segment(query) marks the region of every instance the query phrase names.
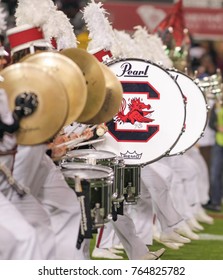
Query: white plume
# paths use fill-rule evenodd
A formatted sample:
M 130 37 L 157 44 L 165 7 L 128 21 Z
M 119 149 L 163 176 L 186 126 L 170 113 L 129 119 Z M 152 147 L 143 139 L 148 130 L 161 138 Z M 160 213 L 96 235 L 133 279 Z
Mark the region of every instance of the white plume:
M 150 36 L 147 31 L 146 27 L 137 26 L 133 28 L 135 29 L 135 31 L 132 36 L 135 42 L 138 46 L 140 46 L 142 54 L 144 59 L 154 61 L 154 56 L 153 54 L 154 50 L 151 50 L 149 45 L 148 42 Z
M 124 58 L 142 58 L 142 53 L 139 46 L 136 43 L 133 39 L 130 34 L 123 30 L 121 31 L 114 29 L 115 39 L 115 41 L 112 47 L 111 51 L 114 55 L 115 57 Z
M 74 32 L 72 24 L 70 22 L 69 18 L 61 11 L 53 11 L 48 17 L 47 21 L 42 27 L 45 37 L 46 40 L 50 42 L 52 38 L 56 38 L 55 39 L 57 43 L 57 49 L 59 50 L 67 48 L 77 47 L 77 43 L 76 36 Z
M 149 34 L 146 28 L 144 26 L 144 28 L 140 26 L 136 26 L 137 27 L 134 27 L 135 31 L 133 35 L 133 37 L 137 45 L 140 46 L 141 50 L 143 54 L 143 58 L 159 64 L 167 68 L 169 68 L 173 66 L 172 62 L 165 52 L 164 47 L 164 46 L 161 39 L 155 34 Z
M 43 26 L 46 22 L 47 21 L 50 14 L 57 9 L 52 0 L 18 0 L 18 4 L 16 9 L 15 14 L 16 25 L 18 26 L 26 24 L 29 24 L 37 27 L 39 26 Z
M 89 38 L 91 39 L 88 45 L 88 51 L 93 51 L 98 49 L 102 49 L 111 50 L 114 38 L 113 29 L 106 16 L 106 14 L 108 14 L 102 6 L 101 2 L 97 3 L 96 4 L 94 0 L 90 0 L 92 1 L 83 9 L 83 17 L 86 24 L 86 26 L 89 32 Z

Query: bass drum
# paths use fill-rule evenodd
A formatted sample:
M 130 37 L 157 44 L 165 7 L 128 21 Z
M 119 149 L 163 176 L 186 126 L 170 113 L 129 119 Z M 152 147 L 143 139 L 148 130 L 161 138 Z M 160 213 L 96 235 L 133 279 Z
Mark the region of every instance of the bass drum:
M 192 79 L 185 74 L 174 69 L 169 69 L 171 70 L 167 70 L 173 77 L 180 87 L 186 99 L 186 113 L 185 130 L 184 132 L 176 144 L 167 155 L 175 155 L 183 153 L 190 148 L 204 135 L 204 131 L 207 123 L 208 115 L 208 105 L 206 101 L 205 97 L 201 89 L 195 83 Z
M 104 135 L 105 141 L 94 145 L 94 148 L 101 149 L 112 152 L 124 158 L 125 164 L 130 165 L 145 165 L 157 160 L 166 155 L 174 146 L 180 138 L 184 128 L 186 114 L 185 101 L 181 89 L 169 73 L 157 64 L 140 59 L 131 58 L 129 59 L 121 59 L 110 61 L 107 65 L 115 74 L 122 84 L 123 90 L 123 99 L 119 111 L 108 124 L 108 132 Z

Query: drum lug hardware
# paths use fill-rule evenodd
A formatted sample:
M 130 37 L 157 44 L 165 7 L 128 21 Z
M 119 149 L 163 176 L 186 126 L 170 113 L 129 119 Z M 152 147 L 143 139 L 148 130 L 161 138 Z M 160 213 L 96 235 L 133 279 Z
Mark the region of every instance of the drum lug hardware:
M 126 202 L 135 202 L 135 198 L 133 193 L 132 190 L 132 182 L 129 182 L 126 189 L 127 196 L 126 197 Z
M 93 212 L 93 224 L 97 226 L 98 227 L 103 226 L 104 222 L 103 217 L 101 214 L 101 212 L 100 203 L 96 203 L 95 206 L 95 207 L 92 212 Z

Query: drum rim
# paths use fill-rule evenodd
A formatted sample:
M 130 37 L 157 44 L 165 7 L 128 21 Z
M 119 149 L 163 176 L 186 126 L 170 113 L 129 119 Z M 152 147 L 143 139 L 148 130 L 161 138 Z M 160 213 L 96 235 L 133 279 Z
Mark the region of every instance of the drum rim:
M 166 155 L 168 156 L 172 156 L 179 155 L 184 153 L 192 147 L 203 137 L 205 129 L 208 123 L 208 105 L 207 100 L 204 93 L 198 85 L 197 84 L 197 88 L 203 98 L 206 105 L 206 120 L 204 124 L 203 128 L 200 134 L 200 135 L 196 141 L 195 141 L 189 146 L 182 151 L 173 153 L 172 154 L 170 149 L 170 152 Z M 189 79 L 195 86 L 196 84 L 192 78 L 181 71 L 177 69 L 173 68 L 168 68 L 165 70 L 172 72 L 176 72 L 174 73 L 180 74 L 185 77 Z M 179 140 L 180 142 L 180 139 Z
M 82 154 L 80 153 L 87 153 L 87 151 L 94 152 L 92 153 L 98 154 L 103 153 L 107 154 L 111 154 L 112 155 L 111 157 L 97 158 L 95 159 L 98 160 L 105 160 L 114 159 L 118 156 L 116 154 L 110 151 L 103 150 L 89 149 L 79 149 L 81 150 L 76 150 L 70 151 L 66 153 L 66 156 L 71 157 L 73 154 L 74 156 L 76 151 L 77 155 L 79 153 L 81 154 L 76 157 L 78 159 L 87 159 L 89 158 L 84 158 Z
M 66 162 L 65 163 L 61 163 L 61 170 L 62 172 L 66 170 L 79 170 L 77 169 L 84 170 L 89 170 L 104 171 L 108 173 L 113 173 L 113 169 L 107 166 L 97 164 L 95 165 L 82 163 Z M 69 168 L 65 166 L 67 165 L 71 166 L 74 165 L 72 166 L 77 168 Z
M 168 68 L 165 70 L 169 72 L 170 71 L 182 74 L 184 76 L 190 80 L 196 85 L 195 81 L 189 76 L 185 73 L 177 69 L 173 68 Z M 207 104 L 207 100 L 204 93 L 198 85 L 197 84 L 198 89 L 201 93 L 203 97 Z

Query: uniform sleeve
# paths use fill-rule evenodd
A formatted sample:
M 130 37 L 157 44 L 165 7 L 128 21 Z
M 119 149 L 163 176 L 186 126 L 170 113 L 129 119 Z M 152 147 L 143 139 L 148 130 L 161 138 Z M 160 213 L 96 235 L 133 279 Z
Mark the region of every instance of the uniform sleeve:
M 6 92 L 2 89 L 0 89 L 0 118 L 3 123 L 9 125 L 13 124 L 14 120 L 12 114 L 13 113 L 9 110 L 8 99 Z
M 40 144 L 42 145 L 26 146 L 18 146 L 17 153 L 15 157 L 15 161 L 14 165 L 13 174 L 14 178 L 22 185 L 27 186 L 25 187 L 31 188 L 34 178 L 36 174 L 43 159 L 44 154 L 45 156 L 47 146 L 44 144 Z
M 11 112 L 8 105 L 8 98 L 6 92 L 2 89 L 0 89 L 0 151 L 2 152 L 6 152 L 15 149 L 16 143 L 16 137 L 12 134 L 18 129 L 19 125 L 15 123 Z

